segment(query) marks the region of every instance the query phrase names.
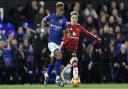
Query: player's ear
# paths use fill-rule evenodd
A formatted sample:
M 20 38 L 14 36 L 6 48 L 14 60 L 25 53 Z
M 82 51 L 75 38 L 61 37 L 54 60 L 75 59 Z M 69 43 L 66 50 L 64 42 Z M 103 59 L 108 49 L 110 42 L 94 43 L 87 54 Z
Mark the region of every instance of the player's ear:
M 56 11 L 57 13 L 57 9 L 58 9 L 56 6 Z

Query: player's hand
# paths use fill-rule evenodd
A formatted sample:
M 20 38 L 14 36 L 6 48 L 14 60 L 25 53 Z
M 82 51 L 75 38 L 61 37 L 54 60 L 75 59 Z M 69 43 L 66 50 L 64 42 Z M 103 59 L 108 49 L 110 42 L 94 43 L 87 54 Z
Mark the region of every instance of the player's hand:
M 46 22 L 46 26 L 50 26 L 50 22 Z
M 68 27 L 66 30 L 66 34 L 67 38 L 70 38 L 70 31 Z

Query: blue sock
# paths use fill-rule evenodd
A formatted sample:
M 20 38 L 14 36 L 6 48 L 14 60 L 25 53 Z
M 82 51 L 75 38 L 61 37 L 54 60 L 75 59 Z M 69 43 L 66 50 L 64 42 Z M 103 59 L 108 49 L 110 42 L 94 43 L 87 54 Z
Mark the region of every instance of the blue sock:
M 48 67 L 48 75 L 50 76 L 54 67 L 54 65 L 53 64 L 49 64 Z
M 59 76 L 60 75 L 61 67 L 61 60 L 58 60 L 57 58 L 56 62 L 55 67 L 56 65 L 56 76 Z

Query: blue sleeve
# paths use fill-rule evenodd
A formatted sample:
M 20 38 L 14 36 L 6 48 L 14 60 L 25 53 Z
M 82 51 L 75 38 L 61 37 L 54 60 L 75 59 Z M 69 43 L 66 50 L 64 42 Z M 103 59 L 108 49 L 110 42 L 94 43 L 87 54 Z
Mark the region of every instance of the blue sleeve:
M 63 24 L 63 29 L 66 29 L 68 26 L 67 19 L 65 17 Z
M 45 21 L 48 22 L 50 21 L 51 15 L 50 14 L 45 17 Z

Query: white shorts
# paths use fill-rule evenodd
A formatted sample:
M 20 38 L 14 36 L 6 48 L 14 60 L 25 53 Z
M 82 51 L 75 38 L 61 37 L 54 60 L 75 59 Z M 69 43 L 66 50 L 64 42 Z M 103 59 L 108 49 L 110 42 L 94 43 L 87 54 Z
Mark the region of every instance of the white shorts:
M 55 56 L 54 55 L 55 50 L 59 49 L 58 50 L 60 51 L 61 50 L 61 46 L 56 44 L 57 43 L 51 42 L 49 42 L 48 45 L 48 47 L 51 52 L 51 57 Z

